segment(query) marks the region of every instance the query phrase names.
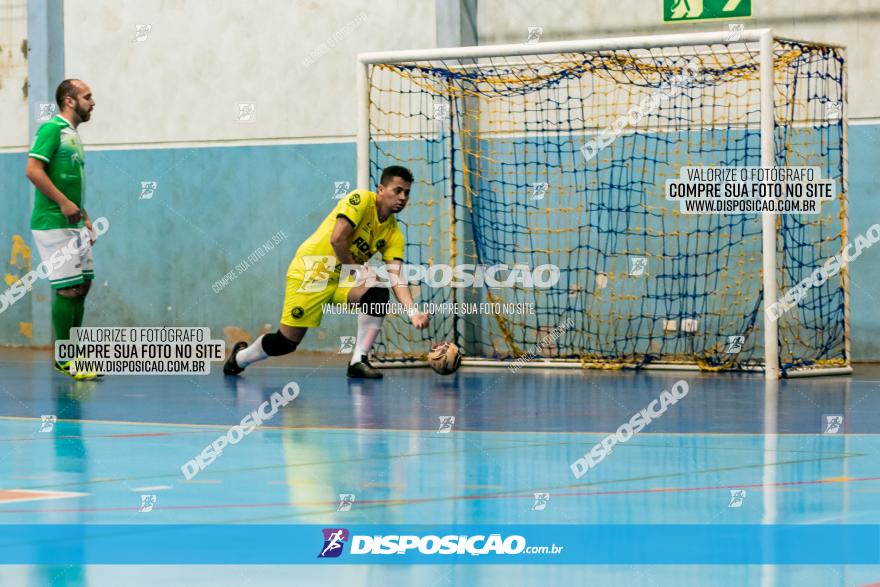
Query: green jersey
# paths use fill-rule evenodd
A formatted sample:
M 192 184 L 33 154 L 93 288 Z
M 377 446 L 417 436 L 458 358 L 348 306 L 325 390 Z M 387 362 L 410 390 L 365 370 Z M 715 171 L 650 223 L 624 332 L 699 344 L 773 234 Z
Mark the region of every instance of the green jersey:
M 40 127 L 28 156 L 46 162 L 46 173 L 56 188 L 81 209 L 84 205 L 84 189 L 85 185 L 84 166 L 84 152 L 78 133 L 63 117 L 57 115 Z M 83 226 L 82 220 L 77 224 L 70 224 L 62 213 L 59 205 L 35 188 L 35 203 L 31 220 L 31 230 L 46 230 L 64 228 L 78 228 Z

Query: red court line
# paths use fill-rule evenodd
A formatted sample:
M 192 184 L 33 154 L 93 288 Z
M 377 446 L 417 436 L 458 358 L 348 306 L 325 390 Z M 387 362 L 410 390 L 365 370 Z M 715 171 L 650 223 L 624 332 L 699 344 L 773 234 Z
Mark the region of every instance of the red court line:
M 638 494 L 669 493 L 731 489 L 774 487 L 827 484 L 832 483 L 871 481 L 880 481 L 880 476 L 873 477 L 851 478 L 844 481 L 821 479 L 817 480 L 781 482 L 769 484 L 742 484 L 711 486 L 683 487 L 625 490 L 553 493 L 553 498 L 565 496 L 622 495 Z M 438 497 L 411 499 L 359 500 L 357 504 L 382 505 L 406 505 L 439 501 L 456 500 L 511 499 L 534 498 L 533 491 L 524 493 L 496 494 L 479 494 L 448 497 Z M 155 509 L 172 510 L 222 509 L 311 506 L 338 506 L 338 501 L 321 501 L 319 502 L 290 502 L 243 504 L 184 505 L 156 507 Z M 28 509 L 8 510 L 0 508 L 0 514 L 11 513 L 63 513 L 125 511 L 137 511 L 139 507 L 118 507 L 114 508 Z
M 119 434 L 87 435 L 52 435 L 50 432 L 40 436 L 35 436 L 19 438 L 10 438 L 0 439 L 0 442 L 17 442 L 47 440 L 81 439 L 102 438 L 127 438 L 150 437 L 159 437 L 177 435 L 196 434 L 200 434 L 202 431 L 184 431 L 182 432 L 141 433 Z
M 147 437 L 162 436 L 170 436 L 171 433 L 164 432 L 162 433 L 142 433 L 120 434 L 114 434 L 98 436 L 96 437 L 121 438 Z

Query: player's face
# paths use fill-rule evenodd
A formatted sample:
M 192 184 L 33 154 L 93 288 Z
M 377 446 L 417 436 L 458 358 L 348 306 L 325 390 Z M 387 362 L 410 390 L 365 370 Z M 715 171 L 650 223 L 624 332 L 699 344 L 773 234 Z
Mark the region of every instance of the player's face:
M 71 97 L 66 99 L 73 102 L 72 106 L 77 116 L 84 122 L 90 120 L 91 111 L 94 109 L 95 105 L 91 90 L 87 85 L 83 83 L 77 84 L 79 91 L 75 100 Z
M 392 213 L 399 213 L 404 209 L 408 201 L 411 187 L 411 183 L 406 181 L 399 177 L 395 177 L 388 183 L 379 185 L 379 195 L 383 200 L 388 202 L 391 206 Z

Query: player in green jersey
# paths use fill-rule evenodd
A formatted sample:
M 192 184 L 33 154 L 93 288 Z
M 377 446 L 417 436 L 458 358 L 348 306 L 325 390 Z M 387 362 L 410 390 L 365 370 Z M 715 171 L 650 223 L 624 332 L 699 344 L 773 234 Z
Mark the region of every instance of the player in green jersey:
M 85 207 L 84 151 L 77 130 L 78 125 L 89 120 L 95 105 L 90 88 L 82 80 L 69 79 L 63 81 L 56 90 L 56 99 L 60 113 L 40 127 L 28 156 L 25 175 L 35 187 L 35 200 L 31 221 L 31 228 L 36 246 L 43 261 L 51 265 L 49 279 L 55 292 L 52 301 L 52 321 L 55 339 L 68 339 L 70 328 L 82 326 L 85 299 L 94 276 L 91 246 L 94 242 L 92 225 Z M 63 264 L 49 263 L 50 257 L 73 242 L 79 254 L 72 256 L 68 254 Z M 93 373 L 71 373 L 69 362 L 61 363 L 55 362 L 56 369 L 77 379 L 95 378 Z

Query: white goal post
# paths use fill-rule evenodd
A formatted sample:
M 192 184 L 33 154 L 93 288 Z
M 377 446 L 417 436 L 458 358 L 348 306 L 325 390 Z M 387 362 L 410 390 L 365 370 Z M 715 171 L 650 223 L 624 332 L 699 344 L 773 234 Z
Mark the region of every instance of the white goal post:
M 386 366 L 422 364 L 431 343 L 453 339 L 465 352 L 464 365 L 556 366 L 764 371 L 767 378 L 851 373 L 848 276 L 844 259 L 839 274 L 809 291 L 801 303 L 774 320 L 764 310 L 777 304 L 778 297 L 847 245 L 847 188 L 845 50 L 839 46 L 775 37 L 770 29 L 761 29 L 555 42 L 366 53 L 358 55 L 357 188 L 373 189 L 383 166 L 407 165 L 416 177 L 410 205 L 400 218 L 407 241 L 407 263 L 555 263 L 563 269 L 558 291 L 459 291 L 455 288 L 421 289 L 420 302 L 458 301 L 531 302 L 534 316 L 433 316 L 429 332 L 414 331 L 402 318 L 386 320 L 376 358 Z M 838 197 L 817 215 L 775 214 L 683 216 L 662 203 L 663 183 L 683 166 L 815 166 L 836 182 Z M 583 158 L 581 147 L 644 96 L 694 64 L 703 77 L 624 132 L 590 161 Z M 633 255 L 646 259 L 647 274 L 639 281 L 625 271 Z M 522 196 L 534 184 L 552 186 L 541 202 Z M 563 318 L 574 326 L 558 331 Z M 742 343 L 730 352 L 729 340 Z

